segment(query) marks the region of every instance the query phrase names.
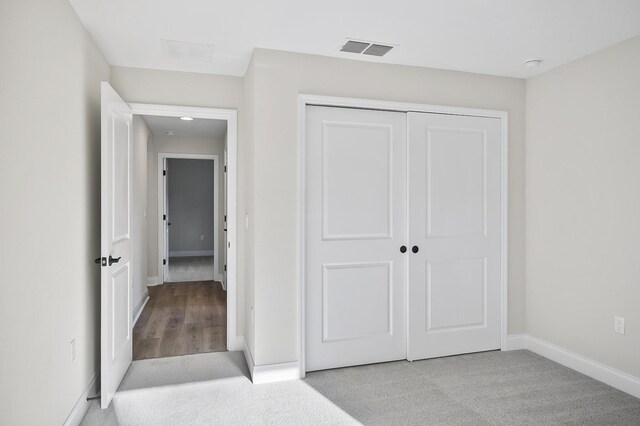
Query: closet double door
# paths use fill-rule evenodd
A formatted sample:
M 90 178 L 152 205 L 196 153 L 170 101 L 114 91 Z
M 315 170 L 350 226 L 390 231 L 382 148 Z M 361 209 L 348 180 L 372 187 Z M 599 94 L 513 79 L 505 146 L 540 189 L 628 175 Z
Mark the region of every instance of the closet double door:
M 499 119 L 482 117 L 428 113 L 395 112 L 312 106 L 306 110 L 305 161 L 304 283 L 305 292 L 305 370 L 309 371 L 404 359 L 413 360 L 496 349 L 500 348 L 501 158 L 501 124 Z

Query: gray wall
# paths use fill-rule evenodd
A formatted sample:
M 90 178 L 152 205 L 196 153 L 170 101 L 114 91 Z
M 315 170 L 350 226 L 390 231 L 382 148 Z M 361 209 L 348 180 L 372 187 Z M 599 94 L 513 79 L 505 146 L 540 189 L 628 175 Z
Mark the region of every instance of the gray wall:
M 640 378 L 640 180 L 640 36 L 545 73 L 527 81 L 527 200 L 526 260 L 527 264 L 527 330 L 529 334 Z M 626 335 L 614 334 L 614 315 L 626 317 Z
M 0 346 L 0 425 L 62 425 L 99 367 L 100 320 L 100 269 L 92 261 L 100 255 L 100 80 L 109 80 L 109 66 L 78 19 L 68 0 L 2 0 L 0 5 L 0 125 L 1 130 L 0 181 L 0 267 L 2 274 L 0 289 L 0 323 L 4 324 Z M 76 360 L 72 363 L 70 341 L 76 339 Z
M 214 235 L 214 160 L 187 159 L 167 159 L 168 220 L 171 224 L 169 231 L 169 256 L 178 256 L 187 252 L 215 252 Z M 215 207 L 220 207 L 218 202 Z M 214 253 L 219 257 L 219 253 Z

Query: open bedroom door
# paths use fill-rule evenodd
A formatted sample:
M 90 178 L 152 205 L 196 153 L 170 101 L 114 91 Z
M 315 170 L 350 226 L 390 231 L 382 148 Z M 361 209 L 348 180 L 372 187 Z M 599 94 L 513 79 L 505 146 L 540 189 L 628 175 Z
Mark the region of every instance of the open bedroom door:
M 101 257 L 99 261 L 101 265 L 101 405 L 103 409 L 108 407 L 132 360 L 132 281 L 131 188 L 132 126 L 132 111 L 108 83 L 102 81 L 101 86 Z

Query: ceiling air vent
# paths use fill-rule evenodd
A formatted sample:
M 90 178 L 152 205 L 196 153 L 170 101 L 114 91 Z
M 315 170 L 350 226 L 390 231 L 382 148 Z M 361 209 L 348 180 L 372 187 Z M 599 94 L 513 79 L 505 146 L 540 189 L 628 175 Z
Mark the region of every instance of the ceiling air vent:
M 394 46 L 364 41 L 348 40 L 340 49 L 340 51 L 350 53 L 362 54 L 381 57 L 391 50 Z

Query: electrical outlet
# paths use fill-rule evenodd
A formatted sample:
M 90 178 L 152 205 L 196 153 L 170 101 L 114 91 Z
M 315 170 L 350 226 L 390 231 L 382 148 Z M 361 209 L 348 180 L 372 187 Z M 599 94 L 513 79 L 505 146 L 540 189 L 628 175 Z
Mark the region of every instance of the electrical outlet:
M 622 317 L 615 316 L 614 319 L 614 331 L 617 333 L 625 335 L 625 329 L 624 318 Z
M 201 234 L 200 239 L 202 242 L 205 238 L 205 236 L 203 235 L 202 236 Z
M 70 341 L 71 349 L 71 362 L 74 363 L 76 358 L 76 340 L 74 339 Z

